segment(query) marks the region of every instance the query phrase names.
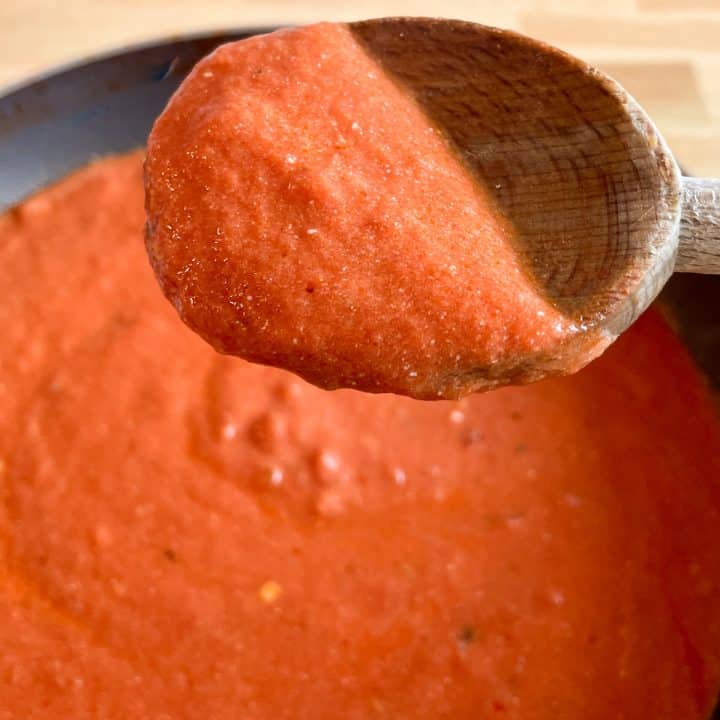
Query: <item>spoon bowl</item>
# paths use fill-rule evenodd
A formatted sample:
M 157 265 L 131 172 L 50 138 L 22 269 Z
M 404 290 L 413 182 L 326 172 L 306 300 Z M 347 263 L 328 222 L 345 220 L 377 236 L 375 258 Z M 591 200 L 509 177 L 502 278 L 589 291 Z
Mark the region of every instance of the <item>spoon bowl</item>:
M 685 183 L 669 149 L 642 108 L 613 80 L 564 52 L 518 34 L 463 21 L 420 18 L 385 18 L 346 24 L 321 23 L 223 47 L 198 64 L 159 117 L 149 137 L 146 168 L 147 250 L 161 287 L 186 324 L 221 352 L 286 369 L 326 389 L 348 387 L 371 392 L 394 392 L 422 399 L 450 398 L 577 371 L 600 354 L 650 304 L 676 268 L 711 271 L 718 241 L 713 230 L 713 183 Z

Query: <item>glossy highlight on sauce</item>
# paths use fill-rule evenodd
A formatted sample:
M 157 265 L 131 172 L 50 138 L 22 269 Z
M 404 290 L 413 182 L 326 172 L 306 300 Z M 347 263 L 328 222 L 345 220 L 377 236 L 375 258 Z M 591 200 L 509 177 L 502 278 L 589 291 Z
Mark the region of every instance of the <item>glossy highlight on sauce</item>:
M 151 718 L 235 720 L 319 720 L 392 718 L 473 720 L 500 717 L 521 720 L 706 720 L 720 685 L 720 430 L 705 387 L 676 338 L 657 314 L 650 311 L 597 362 L 572 377 L 437 404 L 351 391 L 323 392 L 289 373 L 218 355 L 179 321 L 159 290 L 142 248 L 143 200 L 141 154 L 98 161 L 0 218 L 0 326 L 0 717 L 56 720 Z
M 607 346 L 612 339 L 569 320 L 541 295 L 522 267 L 513 248 L 513 227 L 499 213 L 487 189 L 478 184 L 419 106 L 356 41 L 347 25 L 326 23 L 247 39 L 223 46 L 197 64 L 155 124 L 148 142 L 146 172 L 149 256 L 162 287 L 186 323 L 220 351 L 292 371 L 323 388 L 349 387 L 372 392 L 394 392 L 424 399 L 455 398 L 471 392 L 577 370 Z

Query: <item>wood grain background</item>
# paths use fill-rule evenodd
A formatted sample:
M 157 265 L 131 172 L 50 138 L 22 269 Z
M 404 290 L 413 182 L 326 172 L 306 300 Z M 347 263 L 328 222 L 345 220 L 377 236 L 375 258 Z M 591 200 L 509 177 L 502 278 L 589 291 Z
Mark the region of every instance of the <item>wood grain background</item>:
M 334 0 L 41 0 L 0 0 L 0 87 L 48 67 L 120 45 L 189 31 L 306 22 L 324 19 L 345 20 L 396 14 L 456 17 L 514 29 L 548 41 L 604 69 L 622 83 L 651 114 L 681 162 L 691 173 L 720 176 L 720 0 L 364 0 L 342 3 Z

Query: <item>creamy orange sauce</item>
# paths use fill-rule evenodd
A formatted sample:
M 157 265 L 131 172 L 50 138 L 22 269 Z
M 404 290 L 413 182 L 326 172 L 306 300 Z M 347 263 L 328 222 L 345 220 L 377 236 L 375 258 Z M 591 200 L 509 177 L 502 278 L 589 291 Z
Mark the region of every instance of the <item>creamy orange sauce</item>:
M 720 685 L 720 431 L 704 387 L 681 346 L 658 315 L 650 312 L 595 364 L 573 377 L 447 402 L 428 403 L 352 391 L 324 392 L 285 372 L 220 356 L 181 323 L 159 291 L 142 247 L 143 203 L 141 156 L 137 154 L 96 163 L 0 218 L 0 618 L 0 718 L 234 720 L 428 719 L 451 718 L 706 720 Z
M 512 247 L 513 228 L 498 213 L 488 192 L 474 180 L 414 100 L 392 81 L 341 24 L 322 24 L 249 39 L 223 46 L 198 64 L 156 123 L 148 143 L 147 177 L 150 256 L 161 285 L 187 324 L 220 351 L 291 370 L 323 388 L 349 387 L 375 392 L 395 392 L 426 399 L 454 398 L 476 390 L 539 379 L 545 374 L 577 370 L 610 342 L 610 338 L 584 335 L 584 330 L 545 300 L 524 272 Z

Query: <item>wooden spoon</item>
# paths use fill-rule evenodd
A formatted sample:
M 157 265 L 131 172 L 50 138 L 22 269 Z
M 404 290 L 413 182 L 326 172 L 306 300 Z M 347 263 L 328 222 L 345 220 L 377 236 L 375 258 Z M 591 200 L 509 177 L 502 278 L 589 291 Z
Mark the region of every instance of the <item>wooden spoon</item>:
M 714 200 L 720 181 L 682 178 L 677 163 L 647 115 L 617 83 L 584 63 L 552 47 L 514 33 L 460 21 L 390 17 L 344 25 L 313 26 L 226 47 L 200 63 L 157 122 L 148 142 L 148 251 L 162 287 L 185 321 L 220 351 L 287 368 L 326 388 L 346 386 L 378 392 L 398 392 L 421 398 L 445 398 L 577 370 L 604 350 L 654 299 L 673 271 L 720 272 L 720 214 Z M 378 144 L 332 137 L 365 107 L 380 108 L 362 119 Z M 468 215 L 479 196 L 502 222 L 502 231 L 482 232 L 483 215 Z M 409 186 L 423 188 L 402 213 L 382 204 L 407 195 Z M 393 160 L 405 169 L 406 186 L 389 185 Z M 450 175 L 432 174 L 445 160 L 437 155 L 438 142 L 454 168 Z M 380 77 L 388 101 L 378 104 L 372 79 Z M 401 139 L 422 125 L 424 136 L 404 145 Z M 294 212 L 281 228 L 271 222 L 289 207 Z M 403 224 L 407 217 L 422 217 L 422 230 Z M 383 223 L 402 229 L 382 234 L 372 228 Z M 299 87 L 301 100 L 285 102 L 285 97 Z M 336 196 L 353 197 L 338 210 Z M 429 163 L 415 162 L 422 147 Z M 326 59 L 335 70 L 323 76 Z
M 389 74 L 411 91 L 426 113 L 443 129 L 468 167 L 491 192 L 517 231 L 517 250 L 542 289 L 565 313 L 580 318 L 603 318 L 604 327 L 614 336 L 626 329 L 657 295 L 673 271 L 720 274 L 720 180 L 682 177 L 676 161 L 648 115 L 618 83 L 580 60 L 542 42 L 511 32 L 467 22 L 439 19 L 389 18 L 353 23 L 350 29 Z

